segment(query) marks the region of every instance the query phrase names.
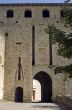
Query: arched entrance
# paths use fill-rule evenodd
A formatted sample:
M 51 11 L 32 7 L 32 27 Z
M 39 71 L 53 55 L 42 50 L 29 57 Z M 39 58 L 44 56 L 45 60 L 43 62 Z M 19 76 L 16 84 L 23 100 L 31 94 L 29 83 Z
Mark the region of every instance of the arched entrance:
M 15 91 L 15 102 L 23 102 L 23 88 L 21 87 L 17 87 Z
M 41 85 L 39 81 L 35 79 L 33 79 L 33 94 L 32 101 L 35 102 L 40 102 L 41 100 Z
M 38 73 L 34 76 L 33 80 L 34 79 L 35 79 L 39 81 L 41 85 L 41 102 L 52 102 L 52 81 L 50 76 L 45 72 L 42 71 Z

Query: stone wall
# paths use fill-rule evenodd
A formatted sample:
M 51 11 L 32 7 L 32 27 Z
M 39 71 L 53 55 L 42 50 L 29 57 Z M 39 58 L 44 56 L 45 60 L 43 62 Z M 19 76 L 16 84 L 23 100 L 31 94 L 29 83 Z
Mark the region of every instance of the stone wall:
M 72 98 L 71 97 L 67 97 L 57 96 L 55 100 L 55 102 L 59 103 L 64 104 L 69 107 L 69 110 L 72 110 Z
M 5 46 L 3 42 L 3 49 L 1 46 L 1 53 L 3 53 L 2 57 L 4 58 L 5 56 L 5 71 L 2 69 L 3 72 L 1 72 L 4 78 L 4 99 L 13 100 L 14 102 L 15 98 L 15 93 L 16 87 L 22 86 L 21 87 L 23 88 L 24 92 L 24 100 L 25 102 L 29 102 L 31 101 L 32 93 L 32 82 L 34 75 L 41 71 L 43 71 L 47 73 L 51 76 L 53 83 L 53 87 L 52 85 L 53 91 L 53 97 L 54 97 L 62 92 L 62 80 L 61 76 L 55 76 L 53 71 L 49 66 L 49 58 L 50 60 L 49 51 L 49 35 L 45 33 L 45 29 L 46 29 L 48 25 L 53 23 L 61 29 L 62 25 L 59 23 L 58 25 L 58 22 L 60 18 L 60 14 L 61 6 L 57 5 L 49 6 L 43 5 L 42 7 L 41 5 L 35 6 L 37 5 L 33 6 L 29 5 L 30 6 L 25 5 L 23 6 L 19 5 L 19 6 L 14 5 L 16 6 L 8 5 L 10 6 L 4 5 L 6 6 L 0 6 L 0 27 L 3 26 L 0 29 L 0 37 L 2 32 L 3 33 L 2 38 L 4 43 L 4 37 L 5 39 Z M 53 65 L 62 65 L 72 62 L 67 59 L 63 59 L 62 57 L 58 57 L 56 53 L 57 46 L 55 45 L 53 45 Z M 21 79 L 21 81 L 18 81 L 15 79 L 16 71 L 18 68 L 19 57 L 21 57 L 21 63 L 23 71 L 24 79 Z M 36 27 L 35 28 L 35 64 L 36 65 L 32 66 L 32 26 Z M 43 18 L 42 16 L 42 12 L 44 9 L 48 9 L 50 13 L 50 17 L 48 18 Z M 32 18 L 25 18 L 24 15 L 25 10 L 26 10 L 29 9 L 32 11 Z M 6 14 L 8 9 L 12 9 L 14 12 L 14 17 L 12 18 L 7 18 Z M 2 81 L 2 85 L 1 89 L 2 91 L 3 83 L 3 78 L 0 78 Z M 72 89 L 72 87 L 69 92 L 69 94 L 71 93 Z M 63 30 L 67 31 L 67 29 L 63 28 Z M 59 84 L 61 88 L 58 90 Z M 4 45 L 5 47 L 5 54 L 4 51 Z M 4 59 L 2 63 L 4 64 Z M 0 67 L 0 69 L 2 68 L 4 68 L 4 67 Z M 66 86 L 68 84 L 67 82 Z M 70 84 L 71 86 L 71 83 Z
M 6 55 L 5 64 L 5 86 L 4 97 L 7 98 L 5 97 L 11 98 L 11 97 L 13 93 L 12 91 L 13 91 L 15 85 L 16 85 L 15 80 L 16 70 L 18 69 L 18 65 L 19 59 L 17 58 L 21 57 L 21 63 L 23 71 L 24 81 L 23 80 L 24 86 L 24 94 L 26 98 L 26 100 L 28 96 L 30 99 L 31 95 L 31 89 L 30 91 L 32 84 L 31 86 L 32 78 L 32 55 L 31 57 L 32 53 L 32 47 L 31 36 L 32 36 L 30 32 L 31 32 L 31 27 L 30 25 L 26 26 L 28 25 L 21 25 L 20 27 L 18 23 L 16 26 L 17 27 L 13 27 L 11 24 L 10 28 L 11 28 L 10 30 L 8 29 L 9 32 L 8 33 L 9 36 L 7 37 L 6 42 L 6 50 L 5 57 Z M 22 43 L 20 44 L 17 43 Z

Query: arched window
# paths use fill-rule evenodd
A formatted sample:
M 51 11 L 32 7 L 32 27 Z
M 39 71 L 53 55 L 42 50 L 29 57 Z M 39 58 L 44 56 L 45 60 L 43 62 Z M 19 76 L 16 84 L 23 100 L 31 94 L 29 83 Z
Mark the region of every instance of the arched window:
M 7 18 L 13 18 L 14 14 L 13 10 L 8 10 L 7 13 Z
M 24 16 L 28 18 L 31 18 L 32 16 L 32 12 L 30 10 L 26 10 L 25 13 L 25 15 Z
M 64 11 L 62 9 L 60 12 L 60 16 L 63 17 L 64 17 Z
M 42 15 L 44 18 L 48 18 L 50 15 L 48 10 L 43 10 Z

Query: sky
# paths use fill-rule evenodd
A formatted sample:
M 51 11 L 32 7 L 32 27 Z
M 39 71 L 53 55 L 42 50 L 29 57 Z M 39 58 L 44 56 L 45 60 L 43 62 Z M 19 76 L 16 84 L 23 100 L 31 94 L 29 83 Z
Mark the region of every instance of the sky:
M 0 0 L 0 4 L 3 3 L 65 3 L 63 2 L 67 0 L 65 0 Z M 70 3 L 72 3 L 72 0 L 70 0 Z

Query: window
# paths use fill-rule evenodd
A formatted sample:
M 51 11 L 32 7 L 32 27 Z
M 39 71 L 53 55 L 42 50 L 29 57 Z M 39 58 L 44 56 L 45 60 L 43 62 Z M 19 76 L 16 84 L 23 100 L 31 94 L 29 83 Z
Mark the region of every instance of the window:
M 53 65 L 52 52 L 52 37 L 49 33 L 49 64 L 52 65 Z M 49 30 L 50 32 L 50 29 Z
M 42 16 L 45 18 L 47 18 L 51 15 L 49 15 L 49 11 L 47 10 L 43 10 Z
M 35 65 L 35 26 L 32 26 L 32 65 Z
M 13 10 L 8 10 L 7 13 L 7 18 L 13 18 L 14 14 Z
M 25 11 L 25 17 L 29 18 L 32 17 L 32 12 L 30 10 L 26 10 L 28 11 Z
M 60 16 L 63 17 L 64 17 L 64 11 L 62 9 L 60 12 Z

